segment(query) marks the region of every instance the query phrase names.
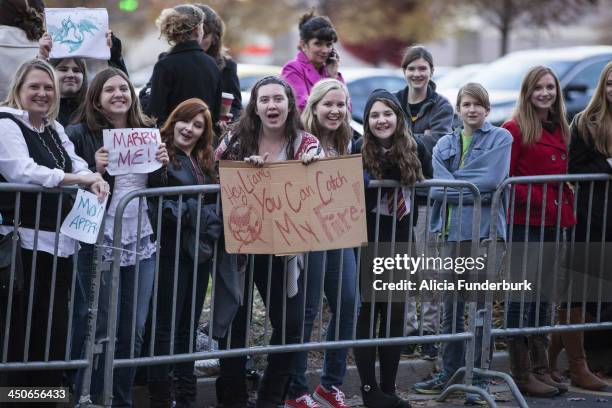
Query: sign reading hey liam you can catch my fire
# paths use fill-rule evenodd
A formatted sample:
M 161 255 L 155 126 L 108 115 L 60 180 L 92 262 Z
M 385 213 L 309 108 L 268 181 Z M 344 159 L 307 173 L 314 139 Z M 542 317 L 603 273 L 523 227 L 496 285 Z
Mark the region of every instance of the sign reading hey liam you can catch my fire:
M 135 173 L 149 173 L 160 168 L 162 164 L 155 158 L 158 147 L 161 142 L 160 134 L 158 129 L 142 128 L 128 128 L 126 129 L 104 129 L 103 133 L 104 147 L 109 151 L 109 164 L 106 169 L 111 176 Z
M 229 253 L 284 254 L 308 251 L 355 247 L 367 242 L 367 232 L 365 218 L 364 187 L 361 155 L 355 155 L 339 158 L 325 159 L 306 166 L 299 161 L 273 162 L 258 168 L 244 162 L 230 161 L 220 161 L 220 175 L 226 249 Z

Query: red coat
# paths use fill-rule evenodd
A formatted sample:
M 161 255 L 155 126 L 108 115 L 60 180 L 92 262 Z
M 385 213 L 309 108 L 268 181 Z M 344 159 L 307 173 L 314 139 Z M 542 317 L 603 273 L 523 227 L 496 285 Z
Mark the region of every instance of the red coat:
M 509 177 L 545 175 L 568 174 L 568 149 L 561 132 L 561 127 L 557 126 L 552 133 L 543 128 L 540 140 L 532 145 L 523 145 L 521 132 L 518 123 L 513 119 L 503 124 L 503 127 L 511 132 L 513 139 Z M 546 194 L 545 226 L 555 226 L 557 221 L 559 183 L 548 183 Z M 529 225 L 540 226 L 542 219 L 543 184 L 532 184 L 531 192 Z M 575 216 L 573 210 L 574 195 L 565 182 L 563 185 L 560 227 L 570 227 L 576 223 Z M 515 206 L 513 223 L 517 225 L 526 225 L 526 219 L 528 184 L 517 184 L 515 192 Z

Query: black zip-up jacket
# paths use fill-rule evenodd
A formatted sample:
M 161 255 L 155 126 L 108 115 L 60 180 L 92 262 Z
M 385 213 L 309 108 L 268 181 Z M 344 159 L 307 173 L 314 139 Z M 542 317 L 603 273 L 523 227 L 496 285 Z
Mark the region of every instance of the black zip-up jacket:
M 161 187 L 168 187 L 198 185 L 199 184 L 194 165 L 196 160 L 191 158 L 179 149 L 176 149 L 176 157 L 180 165 L 177 166 L 171 161 L 165 166 L 149 174 L 148 181 L 148 187 L 152 188 Z M 166 256 L 174 256 L 175 246 L 170 244 L 176 242 L 176 224 L 164 219 L 162 223 L 160 242 L 160 254 Z M 155 226 L 157 221 L 158 199 L 156 196 L 149 199 L 149 210 L 150 218 Z M 204 194 L 202 200 L 202 204 L 212 204 L 216 203 L 216 194 Z M 186 205 L 187 200 L 191 198 L 197 199 L 197 194 L 191 195 L 186 193 L 183 197 L 183 204 Z M 204 184 L 214 184 L 209 176 L 204 173 Z M 178 201 L 178 196 L 164 196 L 164 201 L 169 200 L 174 200 Z
M 606 156 L 595 149 L 591 135 L 589 135 L 587 143 L 579 133 L 577 123 L 582 114 L 580 113 L 574 117 L 571 127 L 571 141 L 569 149 L 569 165 L 568 172 L 572 174 L 601 173 L 612 174 L 612 166 L 608 164 Z M 602 228 L 606 228 L 606 241 L 612 241 L 612 186 L 607 197 L 607 216 L 606 225 L 603 224 L 605 193 L 605 182 L 594 182 L 590 223 L 591 227 L 591 241 L 600 241 Z M 588 220 L 588 210 L 590 190 L 590 182 L 581 182 L 578 191 L 576 240 L 581 241 L 585 239 Z
M 65 132 L 74 145 L 76 154 L 82 158 L 87 162 L 89 169 L 93 172 L 97 172 L 95 161 L 95 152 L 103 146 L 103 139 L 102 134 L 97 135 L 89 129 L 85 123 L 78 123 L 66 127 Z M 102 177 L 110 184 L 110 191 L 113 191 L 114 185 L 114 177 L 105 172 Z

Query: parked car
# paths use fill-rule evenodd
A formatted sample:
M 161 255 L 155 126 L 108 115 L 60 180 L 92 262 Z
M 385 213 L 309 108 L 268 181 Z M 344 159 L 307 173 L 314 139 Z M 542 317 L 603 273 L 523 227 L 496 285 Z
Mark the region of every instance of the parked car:
M 510 117 L 514 108 L 519 92 L 523 77 L 530 68 L 537 65 L 544 65 L 550 67 L 558 75 L 566 102 L 567 111 L 569 121 L 577 113 L 585 108 L 593 93 L 602 69 L 612 58 L 612 46 L 581 46 L 555 49 L 535 49 L 511 53 L 487 65 L 472 77 L 469 81 L 480 83 L 488 90 L 491 101 L 491 111 L 488 118 L 494 125 L 499 125 Z M 456 100 L 457 88 L 445 88 L 439 87 L 437 90 L 452 101 Z
M 474 75 L 475 75 L 487 65 L 479 62 L 472 64 L 468 64 L 461 66 L 442 76 L 438 80 L 434 79 L 438 89 L 458 89 L 472 80 Z M 451 103 L 456 103 L 453 99 Z
M 273 65 L 250 64 L 238 63 L 237 66 L 237 71 L 240 83 L 240 87 L 243 105 L 246 106 L 250 97 L 250 93 L 251 89 L 256 82 L 263 77 L 272 75 L 276 76 L 280 75 L 282 67 Z
M 348 88 L 350 96 L 352 109 L 352 116 L 355 121 L 363 124 L 363 113 L 368 98 L 371 92 L 376 89 L 381 88 L 394 92 L 405 87 L 406 83 L 405 79 L 400 69 L 361 68 L 342 68 L 341 72 Z

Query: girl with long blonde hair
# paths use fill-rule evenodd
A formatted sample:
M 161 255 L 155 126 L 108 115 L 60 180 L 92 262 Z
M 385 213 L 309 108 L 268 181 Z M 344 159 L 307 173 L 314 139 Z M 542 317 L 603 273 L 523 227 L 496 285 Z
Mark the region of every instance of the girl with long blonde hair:
M 612 165 L 608 162 L 612 156 L 612 61 L 604 67 L 595 91 L 585 110 L 575 116 L 570 128 L 571 132 L 569 173 L 603 173 L 612 174 Z M 606 193 L 606 186 L 610 182 L 595 182 L 585 181 L 578 186 L 578 194 L 577 209 L 590 209 L 590 211 L 577 211 L 577 224 L 575 232 L 575 242 L 580 243 L 577 248 L 585 248 L 584 242 L 588 241 L 598 254 L 603 245 L 602 238 L 605 232 L 605 242 L 612 242 L 612 195 Z M 549 351 L 551 376 L 561 378 L 556 369 L 557 357 L 563 347 L 568 356 L 570 378 L 572 385 L 589 390 L 602 390 L 608 385 L 591 372 L 587 364 L 586 355 L 584 348 L 584 331 L 552 333 Z M 576 302 L 569 305 L 562 305 L 557 314 L 561 323 L 579 324 L 583 322 L 582 313 L 582 302 Z M 597 315 L 597 303 L 587 303 L 587 314 Z M 585 265 L 582 261 L 576 261 L 574 266 Z

